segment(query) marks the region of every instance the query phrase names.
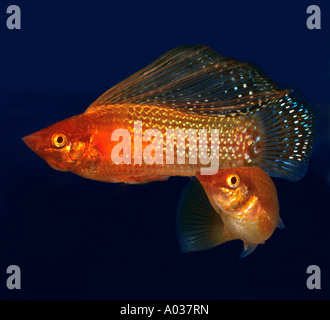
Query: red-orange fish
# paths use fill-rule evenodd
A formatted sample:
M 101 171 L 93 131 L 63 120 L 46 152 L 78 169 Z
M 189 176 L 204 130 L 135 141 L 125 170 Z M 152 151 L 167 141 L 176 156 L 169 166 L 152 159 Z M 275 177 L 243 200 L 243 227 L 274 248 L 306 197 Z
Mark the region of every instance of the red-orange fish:
M 208 249 L 228 241 L 238 239 L 243 241 L 245 247 L 240 257 L 245 257 L 253 251 L 259 244 L 263 244 L 273 233 L 276 227 L 284 227 L 279 215 L 279 206 L 276 188 L 270 177 L 260 168 L 244 167 L 240 168 L 220 170 L 216 175 L 197 175 L 199 182 L 195 179 L 190 183 L 184 193 L 178 212 L 178 233 L 182 251 L 195 251 Z
M 204 173 L 210 174 L 222 169 L 241 167 L 260 167 L 270 175 L 296 181 L 305 174 L 310 153 L 313 131 L 313 115 L 309 107 L 297 101 L 289 91 L 282 90 L 253 66 L 223 57 L 211 49 L 201 46 L 181 46 L 168 52 L 143 69 L 106 92 L 89 107 L 84 113 L 59 122 L 23 138 L 24 142 L 54 169 L 71 172 L 90 179 L 111 182 L 139 183 L 166 179 L 170 176 L 194 176 L 205 169 Z

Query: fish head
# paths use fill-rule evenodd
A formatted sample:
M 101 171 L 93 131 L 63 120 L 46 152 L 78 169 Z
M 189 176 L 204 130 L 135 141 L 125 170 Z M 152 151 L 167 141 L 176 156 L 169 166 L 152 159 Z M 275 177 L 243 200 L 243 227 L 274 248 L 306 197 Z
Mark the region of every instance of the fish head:
M 245 168 L 235 168 L 233 169 L 226 169 L 220 170 L 214 175 L 202 175 L 198 172 L 197 177 L 202 184 L 215 208 L 226 212 L 237 213 L 241 211 L 243 207 L 245 207 L 248 202 L 255 198 L 256 194 L 255 181 L 251 175 L 251 169 L 247 170 L 242 170 Z
M 84 121 L 79 115 L 56 123 L 48 127 L 24 137 L 22 139 L 27 146 L 44 160 L 54 169 L 61 171 L 71 171 L 82 163 L 82 162 L 89 150 L 91 138 L 88 122 Z
M 239 239 L 243 240 L 245 244 L 255 244 L 262 243 L 271 236 L 276 227 L 284 227 L 279 215 L 279 208 L 276 188 L 270 177 L 264 171 L 259 168 L 249 167 L 243 167 L 239 168 L 219 170 L 217 174 L 207 176 L 198 174 L 197 177 L 202 184 L 214 209 L 219 213 L 224 223 L 233 235 Z

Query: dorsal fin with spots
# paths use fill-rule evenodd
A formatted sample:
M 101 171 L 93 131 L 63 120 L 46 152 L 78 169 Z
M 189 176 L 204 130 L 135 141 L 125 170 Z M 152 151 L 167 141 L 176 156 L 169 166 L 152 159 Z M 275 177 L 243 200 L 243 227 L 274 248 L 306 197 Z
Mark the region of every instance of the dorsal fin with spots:
M 206 46 L 200 45 L 189 45 L 178 47 L 169 51 L 144 68 L 110 89 L 95 101 L 85 112 L 92 112 L 102 106 L 110 107 L 114 104 L 123 104 L 158 105 L 198 114 L 215 115 L 231 113 L 244 113 L 249 111 L 251 107 L 285 95 L 288 91 L 283 90 L 274 83 L 252 65 L 224 57 Z

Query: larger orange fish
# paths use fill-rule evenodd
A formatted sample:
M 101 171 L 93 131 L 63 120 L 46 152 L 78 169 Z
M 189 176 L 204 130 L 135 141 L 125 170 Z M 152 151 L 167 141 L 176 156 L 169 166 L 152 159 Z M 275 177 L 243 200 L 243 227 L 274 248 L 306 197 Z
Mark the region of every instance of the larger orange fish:
M 258 244 L 263 244 L 273 233 L 276 227 L 283 228 L 284 226 L 279 215 L 279 206 L 276 188 L 270 177 L 260 168 L 244 167 L 240 168 L 220 170 L 216 175 L 197 175 L 198 180 L 192 180 L 184 192 L 178 211 L 178 233 L 182 251 L 195 251 L 208 249 L 228 241 L 238 239 L 243 241 L 245 247 L 240 257 L 245 257 L 255 250 Z
M 216 169 L 204 173 L 211 174 L 220 169 L 246 166 L 260 167 L 271 176 L 297 180 L 305 174 L 310 153 L 313 131 L 313 115 L 309 107 L 297 101 L 288 90 L 282 90 L 253 66 L 223 57 L 214 51 L 204 46 L 182 46 L 168 52 L 143 69 L 106 92 L 83 113 L 57 123 L 23 138 L 24 142 L 53 168 L 63 171 L 69 171 L 90 179 L 111 182 L 141 183 L 150 181 L 166 179 L 170 176 L 195 176 L 197 172 L 207 168 Z M 183 135 L 190 135 L 189 140 Z

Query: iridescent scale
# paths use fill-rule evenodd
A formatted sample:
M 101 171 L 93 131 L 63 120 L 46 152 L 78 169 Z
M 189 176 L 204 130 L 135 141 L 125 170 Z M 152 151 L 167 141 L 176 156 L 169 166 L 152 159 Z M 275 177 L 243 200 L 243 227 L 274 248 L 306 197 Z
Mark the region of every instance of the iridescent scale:
M 146 106 L 132 105 L 128 106 L 120 105 L 114 105 L 106 115 L 102 114 L 98 130 L 103 135 L 108 133 L 110 142 L 111 136 L 110 128 L 124 128 L 130 132 L 132 150 L 130 163 L 119 165 L 113 163 L 110 149 L 105 159 L 98 169 L 98 178 L 102 175 L 105 181 L 129 181 L 138 177 L 161 176 L 193 176 L 203 167 L 209 167 L 211 164 L 202 164 L 200 160 L 200 145 L 205 144 L 207 156 L 211 156 L 211 144 L 212 130 L 218 130 L 219 136 L 217 142 L 219 146 L 219 154 L 218 165 L 219 169 L 232 167 L 257 165 L 261 160 L 262 142 L 263 138 L 261 126 L 256 117 L 241 116 L 237 115 L 220 118 L 201 115 L 189 114 L 173 109 L 164 108 L 157 106 Z M 150 165 L 143 162 L 137 165 L 134 156 L 134 133 L 137 137 L 141 133 L 134 130 L 137 122 L 142 124 L 142 140 L 148 129 L 155 129 L 161 132 L 163 139 L 163 164 L 157 163 Z M 167 155 L 168 147 L 165 142 L 174 142 L 174 163 L 167 163 Z M 178 139 L 177 128 L 188 134 L 186 140 Z M 179 151 L 183 151 L 184 163 L 179 163 L 178 157 L 180 157 Z M 206 129 L 207 133 L 201 136 L 200 130 Z M 143 150 L 150 142 L 142 142 Z M 173 134 L 174 130 L 175 137 L 168 136 Z M 193 152 L 198 158 L 192 156 Z M 206 142 L 201 139 L 206 137 Z M 194 145 L 197 150 L 192 150 Z

